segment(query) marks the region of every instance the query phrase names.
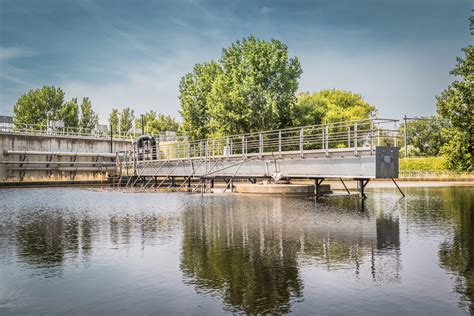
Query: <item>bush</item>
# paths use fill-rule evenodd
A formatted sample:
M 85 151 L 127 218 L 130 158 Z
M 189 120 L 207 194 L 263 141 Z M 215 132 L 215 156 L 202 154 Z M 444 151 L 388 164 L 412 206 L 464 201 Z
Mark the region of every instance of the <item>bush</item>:
M 419 157 L 417 158 L 403 158 L 399 160 L 400 165 L 399 166 L 400 171 L 447 171 L 446 161 L 444 157 Z

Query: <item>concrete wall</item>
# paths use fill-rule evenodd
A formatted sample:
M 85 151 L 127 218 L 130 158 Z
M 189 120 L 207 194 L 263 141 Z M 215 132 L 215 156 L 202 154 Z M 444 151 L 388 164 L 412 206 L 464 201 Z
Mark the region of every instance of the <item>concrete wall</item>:
M 71 152 L 107 153 L 127 150 L 131 143 L 130 141 L 114 139 L 111 150 L 111 139 L 97 139 L 89 137 L 67 136 L 43 135 L 28 135 L 17 133 L 8 133 L 0 132 L 0 146 L 1 150 L 0 159 L 0 181 L 18 181 L 21 176 L 21 172 L 17 171 L 8 171 L 9 167 L 18 166 L 9 164 L 1 163 L 8 161 L 20 161 L 20 155 L 5 155 L 6 150 L 24 151 Z M 24 181 L 65 180 L 71 179 L 72 176 L 76 180 L 89 179 L 100 179 L 106 176 L 105 172 L 69 172 L 59 171 L 55 172 L 35 171 L 28 171 L 24 176 Z M 76 158 L 55 156 L 51 157 L 44 155 L 26 155 L 26 161 L 47 161 L 48 158 L 55 162 L 67 162 L 73 160 L 81 162 L 92 162 L 92 157 L 81 157 Z M 108 158 L 98 158 L 98 164 L 103 161 L 111 162 L 114 159 Z M 73 166 L 68 164 L 63 166 Z M 41 165 L 42 168 L 47 165 Z

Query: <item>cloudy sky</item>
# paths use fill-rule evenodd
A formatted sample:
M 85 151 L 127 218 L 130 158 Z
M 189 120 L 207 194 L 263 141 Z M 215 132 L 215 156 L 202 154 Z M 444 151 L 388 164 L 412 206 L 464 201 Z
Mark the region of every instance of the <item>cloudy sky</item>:
M 181 76 L 192 69 L 194 64 L 219 58 L 222 48 L 241 38 L 252 34 L 263 39 L 276 38 L 287 44 L 292 56 L 299 57 L 303 70 L 299 91 L 314 91 L 327 88 L 347 89 L 362 94 L 367 101 L 377 106 L 381 117 L 400 117 L 404 114 L 415 115 L 427 115 L 435 112 L 435 98 L 454 78 L 449 75 L 461 48 L 473 43 L 468 28 L 468 18 L 474 6 L 472 0 L 293 0 L 255 1 L 189 0 L 185 1 L 59 0 L 0 0 L 0 114 L 12 115 L 12 107 L 18 97 L 28 90 L 46 85 L 60 86 L 66 93 L 67 98 L 89 96 L 103 123 L 113 107 L 132 106 L 139 114 L 151 109 L 178 117 L 178 84 Z

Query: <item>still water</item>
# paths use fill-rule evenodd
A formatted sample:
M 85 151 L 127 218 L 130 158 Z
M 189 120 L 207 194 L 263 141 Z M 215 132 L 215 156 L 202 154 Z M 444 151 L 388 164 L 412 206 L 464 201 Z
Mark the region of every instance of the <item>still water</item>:
M 442 188 L 408 188 L 404 200 L 392 189 L 373 189 L 362 208 L 357 198 L 333 197 L 317 202 L 312 197 L 278 197 L 241 195 L 170 193 L 125 193 L 76 189 L 56 189 L 0 190 L 0 314 L 193 314 L 200 315 L 238 313 L 357 314 L 466 314 L 474 310 L 474 231 L 473 187 L 446 187 Z

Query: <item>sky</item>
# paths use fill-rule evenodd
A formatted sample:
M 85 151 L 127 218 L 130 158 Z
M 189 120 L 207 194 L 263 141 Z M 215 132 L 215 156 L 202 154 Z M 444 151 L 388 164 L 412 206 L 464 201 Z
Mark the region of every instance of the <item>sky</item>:
M 102 123 L 106 123 L 112 108 L 132 107 L 137 114 L 152 110 L 179 118 L 178 86 L 181 77 L 192 70 L 194 64 L 219 59 L 222 49 L 235 41 L 251 35 L 264 40 L 278 39 L 287 45 L 291 55 L 299 58 L 303 72 L 299 81 L 299 91 L 317 91 L 323 89 L 342 89 L 361 94 L 365 100 L 378 108 L 378 117 L 399 118 L 406 114 L 410 116 L 432 115 L 436 112 L 436 98 L 455 78 L 448 73 L 456 63 L 456 57 L 462 55 L 461 48 L 474 43 L 469 31 L 468 19 L 474 6 L 473 0 L 279 0 L 267 1 L 235 0 L 231 1 L 213 0 L 154 0 L 102 0 L 0 0 L 0 115 L 11 115 L 16 100 L 25 92 L 46 85 L 59 86 L 66 92 L 66 99 L 89 97 Z

